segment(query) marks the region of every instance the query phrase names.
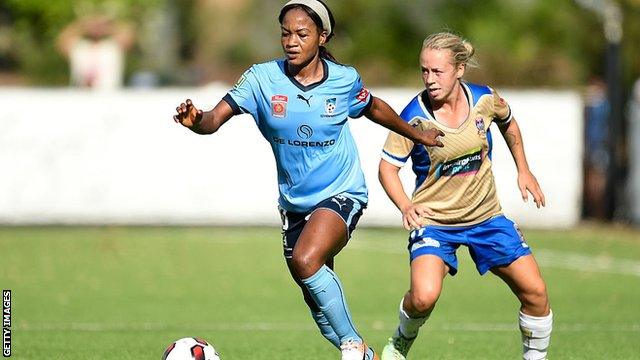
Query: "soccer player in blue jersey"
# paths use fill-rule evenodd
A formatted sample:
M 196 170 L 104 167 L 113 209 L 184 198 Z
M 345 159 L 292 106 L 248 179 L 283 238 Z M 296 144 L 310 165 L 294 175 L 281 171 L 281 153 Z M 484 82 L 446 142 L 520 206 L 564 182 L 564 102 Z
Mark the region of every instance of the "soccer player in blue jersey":
M 279 206 L 283 223 L 283 238 L 284 254 L 291 274 L 302 290 L 303 296 L 322 335 L 340 350 L 343 360 L 378 359 L 373 350 L 366 345 L 353 324 L 340 281 L 332 270 L 334 258 L 346 244 L 367 202 L 367 190 L 356 147 L 348 125 L 348 117 L 357 118 L 363 115 L 376 122 L 419 143 L 429 146 L 442 146 L 438 136 L 444 135 L 438 130 L 418 131 L 402 120 L 386 103 L 370 94 L 354 68 L 339 64 L 323 46 L 332 36 L 335 23 L 332 14 L 325 4 L 317 0 L 293 0 L 284 5 L 280 12 L 281 42 L 286 58 L 252 66 L 243 74 L 234 87 L 211 111 L 198 110 L 189 99 L 178 107 L 174 120 L 200 134 L 212 134 L 234 115 L 246 113 L 252 115 L 261 133 L 270 144 L 276 160 L 279 191 Z
M 437 33 L 425 39 L 420 56 L 423 80 L 426 88 L 409 103 L 401 114 L 403 119 L 417 128 L 442 130 L 446 135 L 443 139 L 444 147 L 427 148 L 395 133 L 390 133 L 385 144 L 379 168 L 380 181 L 390 198 L 402 213 L 405 228 L 411 230 L 408 242 L 411 273 L 410 289 L 400 302 L 399 325 L 382 352 L 382 360 L 404 360 L 421 327 L 429 318 L 441 293 L 443 281 L 447 274 L 455 275 L 458 270 L 456 252 L 461 245 L 467 246 L 480 274 L 490 271 L 501 278 L 511 289 L 520 302 L 519 322 L 523 343 L 523 358 L 527 360 L 546 359 L 552 326 L 552 315 L 545 285 L 536 262 L 522 234 L 514 222 L 504 216 L 498 199 L 491 167 L 492 135 L 489 128 L 492 123 L 496 123 L 512 154 L 518 171 L 518 183 L 523 199 L 527 200 L 529 191 L 538 207 L 546 205 L 544 195 L 526 160 L 521 133 L 508 104 L 491 88 L 461 81 L 467 65 L 471 61 L 474 51 L 470 43 L 451 33 Z M 410 200 L 406 194 L 397 172 L 411 158 L 416 178 L 416 187 Z

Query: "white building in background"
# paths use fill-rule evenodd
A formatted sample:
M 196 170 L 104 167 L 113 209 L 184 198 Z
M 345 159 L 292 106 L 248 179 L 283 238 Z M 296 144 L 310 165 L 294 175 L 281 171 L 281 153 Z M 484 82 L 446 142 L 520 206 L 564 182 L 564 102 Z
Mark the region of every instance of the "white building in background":
M 235 116 L 214 135 L 199 136 L 183 128 L 172 120 L 176 105 L 188 97 L 203 109 L 210 109 L 229 90 L 225 85 L 204 88 L 128 90 L 105 93 L 76 90 L 48 90 L 0 88 L 0 128 L 0 224 L 153 224 L 278 225 L 276 170 L 270 147 L 260 134 L 253 119 L 247 115 Z M 546 91 L 504 91 L 500 93 L 508 100 L 522 130 L 529 164 L 545 192 L 548 207 L 538 210 L 532 202 L 524 205 L 517 187 L 517 173 L 510 153 L 497 128 L 492 128 L 494 141 L 493 160 L 498 194 L 506 214 L 525 227 L 572 227 L 579 221 L 582 185 L 582 100 L 578 93 Z M 401 217 L 378 183 L 377 173 L 381 150 L 388 130 L 364 118 L 350 120 L 369 190 L 370 202 L 360 224 L 371 226 L 401 226 Z M 386 101 L 399 112 L 420 89 L 373 89 L 372 93 Z M 408 192 L 414 187 L 410 169 L 406 168 L 400 172 Z

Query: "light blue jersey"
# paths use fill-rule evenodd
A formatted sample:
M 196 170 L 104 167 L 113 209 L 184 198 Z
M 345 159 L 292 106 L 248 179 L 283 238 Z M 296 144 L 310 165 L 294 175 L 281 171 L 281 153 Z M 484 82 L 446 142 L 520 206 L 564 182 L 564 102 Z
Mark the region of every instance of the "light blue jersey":
M 281 208 L 293 212 L 306 212 L 322 201 L 338 194 L 345 194 L 362 202 L 367 203 L 367 190 L 356 147 L 347 122 L 348 117 L 356 118 L 362 116 L 371 104 L 372 97 L 363 84 L 358 73 L 354 68 L 337 64 L 323 59 L 324 77 L 318 82 L 305 87 L 288 74 L 284 59 L 255 65 L 245 72 L 234 87 L 223 99 L 231 106 L 235 114 L 248 113 L 252 115 L 261 133 L 270 144 L 276 159 Z

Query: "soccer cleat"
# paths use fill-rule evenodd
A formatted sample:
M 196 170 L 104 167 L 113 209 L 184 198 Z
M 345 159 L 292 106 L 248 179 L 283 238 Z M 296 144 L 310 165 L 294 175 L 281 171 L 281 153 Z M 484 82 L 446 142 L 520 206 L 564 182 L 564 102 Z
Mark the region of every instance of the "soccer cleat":
M 382 360 L 405 360 L 409 350 L 415 339 L 408 339 L 404 337 L 400 334 L 388 339 L 388 343 L 384 348 L 382 352 Z
M 340 347 L 342 355 L 341 360 L 380 360 L 376 353 L 364 343 L 357 342 L 351 339 L 341 343 Z

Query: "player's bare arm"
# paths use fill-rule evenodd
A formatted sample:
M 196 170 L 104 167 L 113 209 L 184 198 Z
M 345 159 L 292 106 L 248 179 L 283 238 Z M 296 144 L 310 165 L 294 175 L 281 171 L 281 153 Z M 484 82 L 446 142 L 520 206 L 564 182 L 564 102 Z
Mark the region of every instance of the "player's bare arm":
M 411 200 L 407 196 L 399 176 L 399 167 L 381 159 L 379 166 L 379 179 L 384 190 L 392 201 L 401 212 L 403 216 L 403 225 L 406 230 L 417 229 L 423 225 L 421 219 L 422 217 L 435 215 L 432 210 L 421 204 L 413 204 Z
M 384 101 L 376 97 L 372 97 L 372 103 L 369 109 L 365 114 L 366 117 L 379 124 L 415 142 L 428 146 L 435 146 L 442 147 L 444 146 L 439 138 L 445 134 L 441 131 L 433 128 L 422 131 L 418 130 L 407 123 Z
M 546 206 L 545 197 L 537 180 L 530 170 L 526 158 L 523 143 L 522 135 L 516 120 L 513 119 L 506 124 L 498 127 L 500 130 L 507 144 L 514 159 L 518 172 L 518 185 L 524 201 L 528 201 L 528 191 L 534 198 L 534 202 L 538 208 Z
M 181 124 L 196 133 L 201 134 L 210 134 L 214 133 L 228 120 L 233 116 L 233 110 L 226 101 L 220 101 L 211 111 L 204 111 L 195 107 L 190 99 L 188 99 L 176 108 L 178 114 L 173 116 L 174 121 Z

